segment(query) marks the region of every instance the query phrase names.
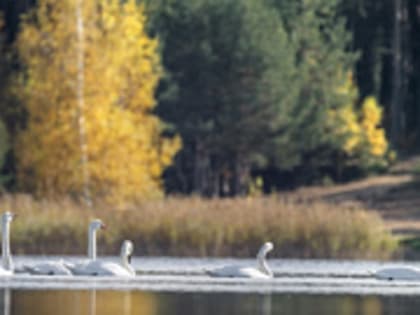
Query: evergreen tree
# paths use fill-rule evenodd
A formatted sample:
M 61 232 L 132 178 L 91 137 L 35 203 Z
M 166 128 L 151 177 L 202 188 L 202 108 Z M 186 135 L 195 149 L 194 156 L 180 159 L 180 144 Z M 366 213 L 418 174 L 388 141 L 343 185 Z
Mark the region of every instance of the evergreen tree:
M 311 181 L 320 177 L 320 171 L 325 168 L 334 168 L 335 161 L 334 155 L 343 145 L 333 132 L 328 131 L 328 120 L 330 112 L 353 102 L 354 97 L 352 93 L 341 93 L 341 88 L 347 80 L 356 59 L 356 54 L 350 51 L 351 35 L 346 28 L 345 19 L 338 13 L 339 0 L 333 0 L 295 1 L 271 0 L 272 5 L 277 8 L 280 15 L 284 20 L 295 54 L 295 63 L 297 68 L 298 76 L 295 83 L 299 90 L 295 108 L 292 135 L 287 141 L 294 146 L 299 155 L 293 164 L 285 163 L 284 155 L 281 144 L 273 146 L 278 149 L 273 151 L 276 168 L 288 170 L 293 169 L 298 180 L 305 182 Z
M 178 158 L 175 173 L 178 179 L 174 185 L 179 186 L 186 192 L 193 191 L 203 195 L 238 194 L 246 193 L 251 166 L 266 162 L 266 152 L 270 150 L 272 137 L 284 138 L 289 128 L 295 95 L 293 83 L 294 77 L 293 55 L 281 22 L 276 13 L 260 1 L 212 0 L 178 1 L 165 0 L 158 2 L 151 2 L 149 7 L 152 12 L 152 31 L 158 33 L 163 45 L 163 62 L 168 74 L 168 80 L 161 85 L 159 113 L 179 131 L 183 138 L 184 148 Z

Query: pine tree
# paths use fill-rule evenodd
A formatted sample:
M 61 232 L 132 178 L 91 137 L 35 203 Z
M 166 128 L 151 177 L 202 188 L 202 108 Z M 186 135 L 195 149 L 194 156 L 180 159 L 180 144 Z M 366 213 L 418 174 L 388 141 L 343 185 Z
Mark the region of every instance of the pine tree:
M 185 1 L 164 0 L 151 2 L 149 7 L 154 13 L 152 28 L 163 41 L 163 62 L 168 75 L 159 92 L 161 101 L 158 110 L 163 117 L 172 123 L 182 136 L 185 147 L 179 156 L 174 174 L 177 179 L 173 187 L 181 187 L 186 192 L 194 191 L 202 195 L 243 194 L 247 189 L 251 167 L 265 163 L 265 153 L 271 149 L 271 139 L 274 135 L 284 138 L 290 119 L 291 106 L 295 95 L 292 81 L 294 74 L 293 55 L 281 22 L 276 12 L 262 2 L 251 0 L 199 0 Z
M 350 50 L 351 34 L 347 31 L 344 17 L 339 14 L 338 7 L 340 0 L 315 0 L 311 1 L 301 0 L 293 1 L 271 0 L 272 5 L 277 9 L 285 24 L 290 38 L 290 43 L 295 49 L 295 59 L 298 75 L 294 83 L 299 91 L 294 110 L 291 135 L 287 140 L 287 144 L 295 147 L 295 151 L 299 153 L 295 160 L 287 160 L 283 153 L 282 144 L 276 143 L 272 152 L 276 167 L 285 170 L 294 170 L 296 179 L 300 177 L 300 181 L 306 183 L 320 177 L 320 169 L 333 166 L 335 162 L 331 157 L 336 148 L 336 135 L 328 131 L 328 119 L 331 111 L 353 102 L 353 95 L 340 93 L 340 88 L 346 83 L 348 74 L 353 68 L 357 55 Z

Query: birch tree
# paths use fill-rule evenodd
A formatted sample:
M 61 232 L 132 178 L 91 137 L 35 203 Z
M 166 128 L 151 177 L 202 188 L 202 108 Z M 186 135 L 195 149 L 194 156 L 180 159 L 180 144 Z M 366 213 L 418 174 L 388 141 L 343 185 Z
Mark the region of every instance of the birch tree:
M 154 91 L 162 73 L 157 49 L 158 42 L 147 35 L 145 31 L 146 19 L 143 8 L 132 0 L 122 3 L 116 0 L 83 1 L 81 9 L 84 15 L 84 47 L 83 52 L 84 108 L 79 109 L 77 95 L 77 80 L 80 69 L 77 46 L 80 42 L 75 15 L 77 2 L 73 0 L 40 0 L 36 8 L 24 16 L 17 42 L 18 54 L 23 67 L 16 84 L 19 97 L 28 112 L 27 127 L 20 132 L 16 146 L 18 161 L 18 176 L 20 185 L 41 195 L 71 194 L 78 197 L 82 195 L 85 180 L 83 176 L 80 149 L 79 118 L 82 114 L 85 119 L 86 148 L 91 190 L 94 198 L 117 204 L 161 195 L 161 176 L 164 169 L 172 163 L 172 158 L 180 147 L 180 138 L 163 138 L 164 124 L 152 113 L 155 106 Z

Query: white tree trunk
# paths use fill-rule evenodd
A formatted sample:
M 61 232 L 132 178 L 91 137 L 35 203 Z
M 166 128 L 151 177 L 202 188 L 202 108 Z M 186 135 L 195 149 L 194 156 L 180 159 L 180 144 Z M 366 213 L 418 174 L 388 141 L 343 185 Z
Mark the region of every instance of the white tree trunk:
M 88 154 L 87 137 L 85 116 L 84 114 L 85 110 L 84 87 L 85 80 L 84 75 L 85 66 L 84 61 L 84 26 L 82 6 L 83 6 L 83 0 L 77 0 L 76 10 L 77 32 L 77 84 L 76 88 L 78 109 L 78 123 L 81 158 L 81 169 L 83 180 L 83 197 L 88 207 L 92 207 L 92 201 L 90 192 L 88 162 Z

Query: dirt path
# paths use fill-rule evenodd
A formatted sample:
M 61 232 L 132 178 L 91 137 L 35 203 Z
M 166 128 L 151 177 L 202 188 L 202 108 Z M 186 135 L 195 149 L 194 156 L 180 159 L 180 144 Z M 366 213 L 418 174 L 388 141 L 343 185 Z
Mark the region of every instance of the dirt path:
M 407 234 L 420 236 L 420 176 L 415 174 L 417 170 L 414 168 L 420 166 L 420 156 L 413 160 L 401 162 L 391 170 L 390 174 L 368 178 L 363 180 L 330 187 L 321 187 L 301 188 L 296 193 L 305 197 L 314 198 L 319 198 L 331 202 L 353 206 L 360 206 L 364 208 L 379 212 L 384 219 L 388 228 L 396 234 Z

